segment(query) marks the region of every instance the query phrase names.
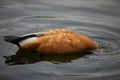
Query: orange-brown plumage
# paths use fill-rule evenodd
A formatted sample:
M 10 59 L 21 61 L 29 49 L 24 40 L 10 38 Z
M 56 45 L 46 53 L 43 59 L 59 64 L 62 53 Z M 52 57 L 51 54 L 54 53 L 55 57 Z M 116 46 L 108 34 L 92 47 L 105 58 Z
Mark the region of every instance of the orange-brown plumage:
M 62 54 L 66 53 L 79 52 L 85 51 L 89 50 L 98 49 L 99 47 L 96 43 L 89 38 L 83 35 L 79 34 L 76 33 L 69 30 L 63 29 L 55 29 L 51 30 L 43 31 L 44 35 L 45 36 L 40 36 L 40 37 L 38 36 L 34 38 L 36 39 L 32 39 L 34 40 L 29 42 L 31 43 L 26 43 L 22 45 L 21 44 L 21 48 L 28 50 L 36 50 L 41 53 L 46 54 Z M 39 34 L 38 32 L 37 34 Z

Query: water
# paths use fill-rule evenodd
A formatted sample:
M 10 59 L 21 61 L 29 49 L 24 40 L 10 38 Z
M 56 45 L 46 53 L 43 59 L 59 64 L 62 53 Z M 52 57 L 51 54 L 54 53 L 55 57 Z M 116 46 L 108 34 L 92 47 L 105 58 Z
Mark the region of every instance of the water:
M 120 44 L 119 46 L 120 40 L 120 8 L 119 10 L 120 5 L 120 1 L 118 0 L 73 0 L 21 0 L 1 0 L 0 3 L 0 80 L 41 80 L 39 79 L 48 80 L 91 80 L 95 79 L 100 80 L 119 80 L 120 78 L 120 48 L 119 50 Z M 78 33 L 83 34 L 89 37 L 99 44 L 101 48 L 98 50 L 89 55 L 81 55 L 83 56 L 78 55 L 78 57 L 74 57 L 71 59 L 65 62 L 58 61 L 57 64 L 55 60 L 51 61 L 52 60 L 36 61 L 34 62 L 29 64 L 13 65 L 10 66 L 5 63 L 6 59 L 5 60 L 4 56 L 10 56 L 15 55 L 18 50 L 19 50 L 17 46 L 13 45 L 14 44 L 7 43 L 3 40 L 3 36 L 8 35 L 20 35 L 32 32 L 40 31 L 48 29 L 53 29 L 56 28 L 61 28 L 70 29 Z

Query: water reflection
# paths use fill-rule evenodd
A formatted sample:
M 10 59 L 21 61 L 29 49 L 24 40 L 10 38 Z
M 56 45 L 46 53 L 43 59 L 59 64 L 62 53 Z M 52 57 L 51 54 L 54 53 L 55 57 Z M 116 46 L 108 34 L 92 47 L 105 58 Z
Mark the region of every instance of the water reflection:
M 20 49 L 15 53 L 17 54 L 9 56 L 4 56 L 5 60 L 6 58 L 5 62 L 6 64 L 11 65 L 16 65 L 25 64 L 29 64 L 38 62 L 43 61 L 47 61 L 51 62 L 55 64 L 66 63 L 71 62 L 73 60 L 78 59 L 84 56 L 93 53 L 91 52 L 87 52 L 77 53 L 63 54 L 43 54 L 45 55 L 35 52 L 28 52 L 24 50 Z

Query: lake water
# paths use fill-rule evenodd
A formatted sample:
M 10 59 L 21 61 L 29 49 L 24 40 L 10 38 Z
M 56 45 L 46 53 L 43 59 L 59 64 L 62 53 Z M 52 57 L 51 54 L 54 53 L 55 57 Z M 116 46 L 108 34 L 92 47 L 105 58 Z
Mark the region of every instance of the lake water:
M 120 1 L 118 0 L 0 0 L 0 80 L 120 80 Z M 94 40 L 94 41 L 100 45 L 100 49 L 96 51 L 93 51 L 93 53 L 88 55 L 81 55 L 77 54 L 71 55 L 65 56 L 67 55 L 55 56 L 57 55 L 49 56 L 48 54 L 49 60 L 47 57 L 43 60 L 39 60 L 38 57 L 33 59 L 34 60 L 33 62 L 27 59 L 27 60 L 23 59 L 25 55 L 21 55 L 24 63 L 21 63 L 21 61 L 15 61 L 19 58 L 16 54 L 16 53 L 20 52 L 18 51 L 18 47 L 12 44 L 8 43 L 3 40 L 3 36 L 8 35 L 20 35 L 32 32 L 40 31 L 48 29 L 53 29 L 55 28 L 63 28 L 72 30 L 76 32 L 87 36 Z M 10 60 L 4 56 L 11 56 L 13 60 L 9 61 Z M 10 64 L 14 64 L 15 65 L 10 65 Z

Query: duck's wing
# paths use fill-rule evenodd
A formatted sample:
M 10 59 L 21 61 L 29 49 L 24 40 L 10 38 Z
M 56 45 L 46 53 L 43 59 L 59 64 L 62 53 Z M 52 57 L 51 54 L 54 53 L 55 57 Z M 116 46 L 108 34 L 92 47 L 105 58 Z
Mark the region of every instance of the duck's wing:
M 31 34 L 27 34 L 20 36 L 4 36 L 4 40 L 7 42 L 9 42 L 15 44 L 19 46 L 19 42 L 20 42 L 26 39 L 34 37 L 41 37 L 45 35 L 45 33 L 29 33 Z

